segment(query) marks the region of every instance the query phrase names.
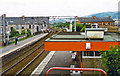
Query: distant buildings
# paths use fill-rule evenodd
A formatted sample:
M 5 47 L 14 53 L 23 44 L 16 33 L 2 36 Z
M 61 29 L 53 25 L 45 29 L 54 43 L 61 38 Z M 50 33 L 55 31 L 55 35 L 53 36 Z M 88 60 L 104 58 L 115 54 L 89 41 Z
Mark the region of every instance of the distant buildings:
M 29 29 L 30 30 L 32 35 L 38 33 L 38 32 L 48 30 L 46 29 L 50 27 L 49 24 L 49 17 L 27 17 L 21 16 L 23 17 L 5 17 L 5 22 L 6 28 L 5 26 L 6 30 L 5 28 L 6 31 L 5 36 L 7 39 L 7 34 L 9 31 L 10 33 L 12 29 L 14 29 L 19 32 L 20 35 L 23 29 L 24 30 L 25 28 L 25 30 Z M 3 40 L 4 42 L 4 33 L 3 24 L 2 15 L 0 18 L 1 18 L 0 23 L 1 23 L 0 26 L 0 45 L 1 47 Z
M 18 30 L 21 35 L 22 30 L 25 29 L 29 29 L 31 32 L 31 34 L 34 34 L 40 31 L 46 30 L 49 26 L 49 17 L 26 17 L 22 16 L 24 17 L 7 17 L 6 19 L 8 27 L 8 31 L 11 31 L 13 28 L 17 30 L 17 32 Z
M 82 23 L 80 24 L 86 23 L 87 25 L 92 24 L 97 24 L 98 26 L 99 28 L 99 26 L 102 27 L 103 26 L 104 27 L 115 26 L 115 21 L 110 17 L 112 16 L 106 17 L 101 17 L 103 18 L 99 17 L 93 16 L 91 17 L 76 17 L 77 23 Z

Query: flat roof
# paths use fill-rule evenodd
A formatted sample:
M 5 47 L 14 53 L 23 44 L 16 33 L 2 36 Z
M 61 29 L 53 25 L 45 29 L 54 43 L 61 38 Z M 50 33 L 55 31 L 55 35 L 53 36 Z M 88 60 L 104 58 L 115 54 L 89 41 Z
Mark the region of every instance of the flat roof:
M 107 42 L 112 41 L 116 42 L 120 41 L 120 33 L 106 33 L 104 34 L 104 38 L 102 39 L 85 39 L 85 37 L 84 33 L 82 34 L 79 33 L 81 32 L 73 32 L 69 33 L 71 32 L 65 33 L 67 32 L 62 32 L 56 35 L 54 35 L 46 40 L 44 41 L 47 42 L 67 42 L 65 41 L 69 42 L 67 41 L 71 42 L 75 41 L 76 42 L 84 42 L 88 41 L 95 42 L 99 41 L 102 42 L 106 42 L 109 41 Z

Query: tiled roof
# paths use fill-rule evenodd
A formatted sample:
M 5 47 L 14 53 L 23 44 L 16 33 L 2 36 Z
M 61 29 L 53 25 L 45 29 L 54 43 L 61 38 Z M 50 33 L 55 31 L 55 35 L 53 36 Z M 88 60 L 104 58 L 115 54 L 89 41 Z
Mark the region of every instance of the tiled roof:
M 21 25 L 25 24 L 26 21 L 26 24 L 30 25 L 35 24 L 39 24 L 40 25 L 44 23 L 44 24 L 48 24 L 49 22 L 49 17 L 25 17 L 25 19 L 24 19 L 21 17 L 7 17 L 6 20 L 7 21 L 9 25 Z
M 78 20 L 81 22 L 111 22 L 115 21 L 111 18 L 107 17 L 103 18 L 99 17 L 100 18 L 96 17 L 97 18 L 89 17 L 78 17 Z

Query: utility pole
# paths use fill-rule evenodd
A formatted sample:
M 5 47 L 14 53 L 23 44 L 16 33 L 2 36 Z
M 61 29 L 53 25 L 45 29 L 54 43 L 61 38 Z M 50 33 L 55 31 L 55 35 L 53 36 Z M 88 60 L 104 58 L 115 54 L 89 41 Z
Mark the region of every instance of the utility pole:
M 3 30 L 4 32 L 3 31 L 4 41 L 4 46 L 6 46 L 6 21 L 5 23 L 6 14 L 4 14 L 3 16 L 2 14 L 3 26 Z
M 8 46 L 9 44 L 9 38 L 10 30 L 9 32 L 8 21 L 7 23 L 7 27 L 8 31 L 5 33 L 9 34 L 7 36 L 8 40 L 7 38 L 8 42 Z
M 74 18 L 74 32 L 76 32 L 76 15 Z
M 26 20 L 25 16 L 22 16 L 24 22 L 25 28 L 25 37 L 27 37 L 27 29 Z

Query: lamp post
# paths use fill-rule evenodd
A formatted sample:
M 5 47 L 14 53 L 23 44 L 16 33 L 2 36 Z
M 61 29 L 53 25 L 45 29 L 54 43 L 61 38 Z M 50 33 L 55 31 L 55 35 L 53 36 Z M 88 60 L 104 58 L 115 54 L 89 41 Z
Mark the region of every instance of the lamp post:
M 4 41 L 4 46 L 6 46 L 6 21 L 5 23 L 6 14 L 2 15 L 3 24 L 3 28 L 4 32 L 3 31 Z
M 22 16 L 25 26 L 25 37 L 27 37 L 27 28 L 25 16 Z
M 7 34 L 8 46 L 9 44 L 9 37 L 10 31 L 9 31 L 5 33 L 7 33 Z

